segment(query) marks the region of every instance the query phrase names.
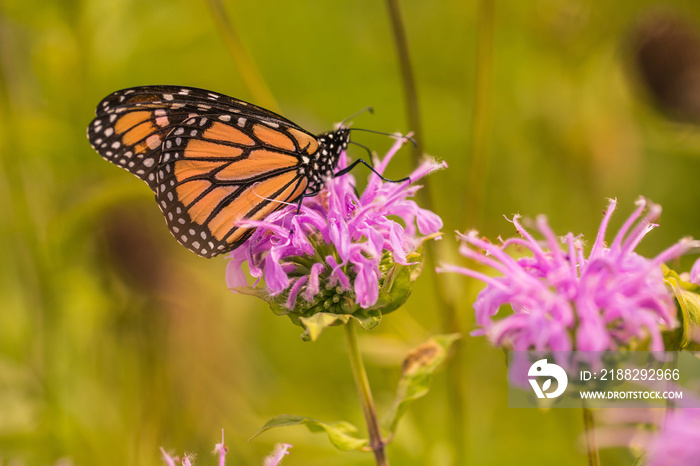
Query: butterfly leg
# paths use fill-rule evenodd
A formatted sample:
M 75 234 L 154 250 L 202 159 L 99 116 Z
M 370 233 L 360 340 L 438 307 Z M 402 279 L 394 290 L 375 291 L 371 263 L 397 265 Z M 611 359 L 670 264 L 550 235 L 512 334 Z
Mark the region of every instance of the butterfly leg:
M 357 159 L 345 168 L 339 171 L 334 174 L 334 178 L 341 176 L 346 174 L 355 168 L 358 164 L 362 164 L 366 166 L 370 170 L 384 181 L 389 182 L 399 182 L 410 181 L 410 177 L 406 177 L 398 180 L 394 180 L 388 179 L 384 177 L 380 174 L 369 164 L 365 160 L 361 159 Z
M 296 215 L 300 214 L 301 209 L 302 205 L 303 199 L 310 197 L 314 197 L 316 195 L 321 191 L 317 189 L 317 191 L 309 193 L 305 193 L 300 196 L 297 202 L 297 204 Z M 292 226 L 289 233 L 291 237 L 291 234 L 292 236 L 294 230 Z
M 319 194 L 320 190 L 315 191 L 307 193 L 307 192 L 303 193 L 299 198 L 297 204 L 297 209 L 296 213 L 297 215 L 300 213 L 302 205 L 303 199 L 313 197 Z

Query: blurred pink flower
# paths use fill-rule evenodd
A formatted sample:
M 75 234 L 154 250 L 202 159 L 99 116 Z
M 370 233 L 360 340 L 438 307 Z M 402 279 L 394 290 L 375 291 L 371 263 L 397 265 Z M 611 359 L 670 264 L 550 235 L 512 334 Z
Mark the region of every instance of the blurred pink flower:
M 264 459 L 263 466 L 277 466 L 280 464 L 283 457 L 289 454 L 288 449 L 292 447 L 292 444 L 283 443 L 276 445 L 272 453 Z M 222 438 L 221 443 L 217 443 L 214 449 L 214 453 L 218 454 L 219 458 L 218 466 L 225 466 L 225 458 L 229 448 L 224 445 L 224 433 L 222 428 Z M 178 456 L 172 457 L 161 447 L 160 449 L 167 466 L 177 466 L 177 462 L 180 461 Z M 189 454 L 185 454 L 181 462 L 181 466 L 194 466 L 194 455 Z
M 696 285 L 700 285 L 700 259 L 698 259 L 694 264 L 691 269 L 690 274 L 690 282 Z
M 663 422 L 661 429 L 658 433 L 651 437 L 646 446 L 647 458 L 646 466 L 662 466 L 691 465 L 700 463 L 700 409 L 696 408 L 681 407 L 673 410 L 668 410 Z
M 263 466 L 277 466 L 286 455 L 290 455 L 288 449 L 293 445 L 285 443 L 281 443 L 276 445 L 274 450 L 269 456 L 265 458 Z
M 537 241 L 520 223 L 520 217 L 516 215 L 512 221 L 521 237 L 508 239 L 498 246 L 480 238 L 475 230 L 462 236 L 461 254 L 500 273 L 495 278 L 478 271 L 452 265 L 442 265 L 438 272 L 456 272 L 484 281 L 487 286 L 479 295 L 474 306 L 477 323 L 481 328 L 472 334 L 485 334 L 493 344 L 515 350 L 588 351 L 604 351 L 627 347 L 636 341 L 650 340 L 650 350 L 664 350 L 661 330 L 676 327 L 676 309 L 671 291 L 665 286 L 661 264 L 698 246 L 698 242 L 684 239 L 652 258 L 645 258 L 634 251 L 645 235 L 658 225 L 653 223 L 662 212 L 659 206 L 640 198 L 637 202 L 637 208 L 620 229 L 609 246 L 605 242 L 606 228 L 616 206 L 616 200 L 610 200 L 595 241 L 588 256 L 584 256 L 582 239 L 570 233 L 559 239 L 550 228 L 544 216 L 537 216 L 536 226 L 545 241 Z M 511 258 L 504 250 L 511 245 L 518 246 L 532 254 L 518 259 Z M 514 313 L 496 320 L 501 305 L 509 304 Z
M 163 456 L 167 466 L 177 466 L 177 462 L 180 461 L 179 456 L 171 457 L 161 446 L 160 451 Z M 194 456 L 190 454 L 185 453 L 181 462 L 181 466 L 193 466 Z

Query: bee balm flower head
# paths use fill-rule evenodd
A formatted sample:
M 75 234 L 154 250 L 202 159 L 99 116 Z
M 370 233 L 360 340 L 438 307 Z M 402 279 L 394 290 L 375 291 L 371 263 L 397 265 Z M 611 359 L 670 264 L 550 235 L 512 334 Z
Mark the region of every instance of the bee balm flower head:
M 410 176 L 410 182 L 385 182 L 372 173 L 362 194 L 357 193 L 353 176 L 349 175 L 328 179 L 324 188 L 317 196 L 305 199 L 299 214 L 296 205 L 291 205 L 261 221 L 246 221 L 244 225 L 257 227 L 256 231 L 244 245 L 232 252 L 227 274 L 229 288 L 250 293 L 241 265 L 247 261 L 252 276 L 259 280 L 264 278 L 266 290 L 254 292 L 269 302 L 277 312 L 290 315 L 292 320 L 305 326 L 304 320 L 320 312 L 328 314 L 362 316 L 363 322 L 377 322 L 381 314 L 395 309 L 405 300 L 420 269 L 418 249 L 425 238 L 437 236 L 443 222 L 437 215 L 418 206 L 412 198 L 420 187 L 411 183 L 430 173 L 447 165 L 426 159 Z M 396 143 L 384 158 L 375 163 L 375 170 L 382 175 L 388 163 L 403 143 L 403 139 Z M 338 170 L 347 167 L 347 158 L 341 153 Z
M 536 218 L 536 227 L 544 240 L 538 241 L 521 223 L 518 215 L 512 221 L 520 237 L 506 240 L 499 245 L 481 239 L 475 231 L 463 235 L 460 251 L 464 256 L 497 271 L 498 275 L 493 277 L 475 270 L 444 264 L 438 271 L 456 272 L 479 279 L 486 283 L 474 306 L 479 327 L 475 334 L 485 334 L 493 344 L 515 350 L 558 351 L 603 351 L 648 345 L 650 350 L 664 350 L 661 331 L 676 326 L 676 309 L 671 291 L 665 286 L 661 263 L 679 256 L 698 244 L 694 241 L 682 240 L 653 258 L 645 258 L 634 251 L 645 235 L 658 225 L 652 223 L 660 216 L 661 208 L 640 197 L 636 209 L 607 246 L 605 239 L 607 227 L 616 206 L 616 200 L 610 201 L 594 243 L 586 257 L 582 239 L 570 233 L 561 238 L 556 236 L 543 215 Z M 525 249 L 529 254 L 516 260 L 504 251 L 511 245 Z M 509 305 L 514 313 L 503 316 L 499 313 L 502 305 Z

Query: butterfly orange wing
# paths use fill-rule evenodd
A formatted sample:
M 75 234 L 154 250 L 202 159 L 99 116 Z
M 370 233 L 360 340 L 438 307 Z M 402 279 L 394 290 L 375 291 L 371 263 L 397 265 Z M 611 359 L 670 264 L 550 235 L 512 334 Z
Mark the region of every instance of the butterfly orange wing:
M 303 195 L 309 183 L 302 162 L 318 151 L 318 141 L 315 137 L 279 115 L 246 102 L 200 89 L 169 86 L 149 86 L 119 91 L 107 97 L 98 105 L 97 116 L 88 129 L 88 137 L 92 145 L 104 158 L 126 169 L 146 182 L 156 194 L 156 200 L 164 215 L 169 229 L 179 242 L 194 252 L 205 257 L 211 257 L 236 248 L 249 237 L 253 229 L 238 226 L 237 222 L 246 219 L 260 220 Z

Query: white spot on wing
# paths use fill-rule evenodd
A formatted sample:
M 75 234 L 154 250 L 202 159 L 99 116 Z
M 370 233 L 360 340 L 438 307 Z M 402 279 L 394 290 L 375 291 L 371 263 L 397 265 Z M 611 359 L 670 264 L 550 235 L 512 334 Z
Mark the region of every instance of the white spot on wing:
M 146 142 L 147 146 L 151 149 L 155 149 L 159 147 L 160 147 L 161 141 L 161 140 L 160 136 L 154 134 L 154 135 L 149 136 L 146 140 Z

